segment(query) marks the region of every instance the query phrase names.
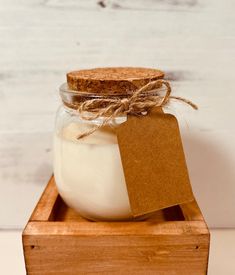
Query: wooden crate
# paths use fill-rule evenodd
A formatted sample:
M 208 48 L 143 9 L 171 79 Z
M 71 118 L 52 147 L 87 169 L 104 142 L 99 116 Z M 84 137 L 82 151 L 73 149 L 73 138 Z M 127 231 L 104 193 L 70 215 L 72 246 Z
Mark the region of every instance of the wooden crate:
M 94 222 L 83 219 L 76 213 L 65 205 L 59 196 L 52 176 L 47 186 L 23 232 L 23 245 L 27 274 L 47 275 L 92 274 L 191 274 L 199 275 L 207 273 L 209 246 L 209 231 L 196 202 L 186 204 L 169 208 L 158 212 L 145 221 L 133 222 Z

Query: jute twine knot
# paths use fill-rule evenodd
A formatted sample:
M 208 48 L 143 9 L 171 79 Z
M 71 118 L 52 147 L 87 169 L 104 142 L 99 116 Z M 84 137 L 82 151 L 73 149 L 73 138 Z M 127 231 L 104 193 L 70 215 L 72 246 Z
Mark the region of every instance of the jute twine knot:
M 94 126 L 94 128 L 79 135 L 77 138 L 80 139 L 90 135 L 100 128 L 107 124 L 115 118 L 121 115 L 127 115 L 129 114 L 138 116 L 145 115 L 154 107 L 163 107 L 168 103 L 170 99 L 175 99 L 183 102 L 189 105 L 194 109 L 198 109 L 197 105 L 188 100 L 184 98 L 171 95 L 171 87 L 169 82 L 161 79 L 152 81 L 142 87 L 134 92 L 130 97 L 122 98 L 119 97 L 115 98 L 108 97 L 106 98 L 98 98 L 87 100 L 79 105 L 77 110 L 79 113 L 81 118 L 90 121 L 102 117 L 104 121 L 99 125 Z M 162 86 L 165 86 L 166 90 L 164 96 L 157 93 Z

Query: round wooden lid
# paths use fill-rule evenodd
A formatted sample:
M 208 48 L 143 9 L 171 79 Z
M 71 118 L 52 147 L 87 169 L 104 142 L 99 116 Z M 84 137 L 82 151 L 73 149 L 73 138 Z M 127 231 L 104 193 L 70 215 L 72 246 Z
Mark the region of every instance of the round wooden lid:
M 99 68 L 83 70 L 69 72 L 67 75 L 67 81 L 69 89 L 81 92 L 91 93 L 110 94 L 128 94 L 145 85 L 149 82 L 155 80 L 159 79 L 164 77 L 164 73 L 160 70 L 148 68 L 124 67 L 109 67 L 105 68 Z

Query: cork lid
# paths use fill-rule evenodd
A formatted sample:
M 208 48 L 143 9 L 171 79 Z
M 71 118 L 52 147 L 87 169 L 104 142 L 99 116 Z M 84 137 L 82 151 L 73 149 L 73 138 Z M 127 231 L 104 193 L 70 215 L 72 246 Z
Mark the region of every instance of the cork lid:
M 97 68 L 84 70 L 72 71 L 67 74 L 67 82 L 69 89 L 76 91 L 88 93 L 107 94 L 129 94 L 151 81 L 163 78 L 165 73 L 157 69 L 146 68 L 130 67 L 108 67 L 106 68 Z

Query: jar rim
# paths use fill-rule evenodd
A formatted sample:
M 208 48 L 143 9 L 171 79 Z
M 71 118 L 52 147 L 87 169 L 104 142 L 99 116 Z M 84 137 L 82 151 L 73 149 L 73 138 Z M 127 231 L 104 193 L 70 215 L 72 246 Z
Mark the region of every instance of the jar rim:
M 93 92 L 79 91 L 70 89 L 67 83 L 63 83 L 59 88 L 59 91 L 62 98 L 63 100 L 63 96 L 67 94 L 67 95 L 74 96 L 79 96 L 79 97 L 88 99 L 89 98 L 101 98 L 120 97 L 124 97 L 122 98 L 128 97 L 132 95 L 134 91 L 130 92 L 126 94 L 120 93 L 109 93 L 111 94 L 103 93 L 95 93 L 97 92 L 91 93 Z

